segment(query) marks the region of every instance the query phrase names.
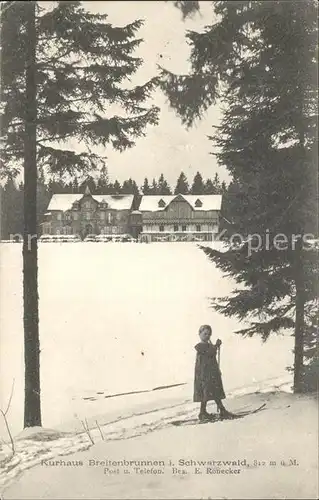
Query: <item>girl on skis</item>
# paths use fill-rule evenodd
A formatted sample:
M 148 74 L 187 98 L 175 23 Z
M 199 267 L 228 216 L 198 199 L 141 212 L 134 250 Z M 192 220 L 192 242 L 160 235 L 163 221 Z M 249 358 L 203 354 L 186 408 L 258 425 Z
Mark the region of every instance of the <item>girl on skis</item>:
M 201 421 L 211 420 L 213 415 L 208 413 L 206 407 L 208 401 L 213 400 L 216 404 L 222 418 L 230 418 L 232 414 L 227 411 L 222 402 L 226 398 L 222 382 L 221 374 L 216 357 L 217 352 L 222 343 L 220 339 L 217 339 L 216 344 L 212 344 L 210 338 L 212 334 L 212 328 L 208 325 L 202 325 L 199 329 L 200 342 L 195 346 L 196 356 L 194 386 L 194 393 L 193 402 L 200 402 L 200 410 L 198 418 Z

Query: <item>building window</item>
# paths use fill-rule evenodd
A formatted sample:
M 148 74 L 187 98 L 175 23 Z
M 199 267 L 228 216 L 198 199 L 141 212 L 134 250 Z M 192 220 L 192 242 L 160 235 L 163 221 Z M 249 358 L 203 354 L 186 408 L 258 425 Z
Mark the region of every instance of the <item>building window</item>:
M 72 219 L 70 218 L 72 218 L 70 213 L 65 213 L 65 220 L 69 220 L 68 221 Z
M 177 224 L 174 224 L 174 232 L 177 232 L 179 228 Z
M 85 212 L 84 216 L 85 220 L 90 220 L 91 218 L 91 213 L 89 212 Z
M 106 216 L 105 212 L 100 212 L 100 218 L 101 220 L 105 220 L 105 216 Z
M 164 232 L 164 226 L 162 223 L 159 227 L 159 231 L 162 232 Z
M 158 205 L 159 207 L 163 208 L 167 205 L 166 204 L 163 199 L 160 199 L 158 203 Z
M 61 212 L 58 212 L 57 215 L 57 220 L 61 221 L 62 220 L 62 216 Z
M 202 207 L 202 203 L 200 199 L 197 199 L 195 203 L 195 206 L 198 207 Z
M 201 225 L 197 224 L 199 225 L 196 225 L 196 232 L 201 232 Z
M 182 230 L 183 232 L 187 231 L 187 226 L 186 225 L 182 225 Z
M 77 212 L 73 212 L 73 218 L 74 220 L 78 220 L 78 213 Z

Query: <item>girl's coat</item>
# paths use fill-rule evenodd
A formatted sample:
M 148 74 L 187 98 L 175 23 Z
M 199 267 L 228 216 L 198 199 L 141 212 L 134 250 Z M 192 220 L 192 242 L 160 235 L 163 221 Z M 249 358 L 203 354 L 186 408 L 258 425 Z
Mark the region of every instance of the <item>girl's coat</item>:
M 200 402 L 212 400 L 220 400 L 226 397 L 224 392 L 220 370 L 216 359 L 217 347 L 210 343 L 200 342 L 194 347 L 197 352 L 195 367 L 194 390 L 194 395 L 193 402 Z

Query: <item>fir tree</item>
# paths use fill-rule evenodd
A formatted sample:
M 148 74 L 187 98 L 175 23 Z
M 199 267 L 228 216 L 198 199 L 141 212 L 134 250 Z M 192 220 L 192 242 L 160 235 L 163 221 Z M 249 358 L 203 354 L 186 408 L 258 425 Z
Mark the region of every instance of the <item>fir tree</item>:
M 108 171 L 106 166 L 103 166 L 100 171 L 98 179 L 96 183 L 96 193 L 99 194 L 107 194 L 108 184 L 109 184 Z
M 143 185 L 141 189 L 143 194 L 146 195 L 151 194 L 150 189 L 151 189 L 149 185 L 149 182 L 147 178 L 145 178 L 144 181 Z
M 130 177 L 129 179 L 124 181 L 122 186 L 121 193 L 126 194 L 138 194 L 139 192 L 138 187 L 135 181 L 133 181 Z
M 158 123 L 158 108 L 145 105 L 156 83 L 155 79 L 135 87 L 124 87 L 144 61 L 132 55 L 142 40 L 135 37 L 142 24 L 139 20 L 123 27 L 112 26 L 107 20 L 107 16 L 87 12 L 78 1 L 59 1 L 49 6 L 32 1 L 22 2 L 9 1 L 2 3 L 1 18 L 1 55 L 0 61 L 1 67 L 1 136 L 3 147 L 1 157 L 2 175 L 16 175 L 23 166 L 24 170 L 24 248 L 23 252 L 24 286 L 25 375 L 25 427 L 41 424 L 39 366 L 38 301 L 37 270 L 37 216 L 36 199 L 37 168 L 42 164 L 48 173 L 61 175 L 93 172 L 105 164 L 105 158 L 91 151 L 91 146 L 111 146 L 120 152 L 134 145 L 136 138 L 142 136 L 147 125 Z M 125 110 L 121 117 L 106 115 L 113 103 Z M 87 149 L 81 153 L 69 148 L 67 142 L 71 140 L 80 142 Z
M 74 193 L 76 194 L 79 193 L 79 185 L 77 177 L 75 176 L 72 184 L 73 192 Z
M 4 239 L 11 239 L 13 238 L 19 241 L 21 240 L 23 233 L 23 189 L 17 186 L 15 181 L 11 178 L 9 178 L 6 183 L 2 191 L 2 201 L 1 205 L 2 215 L 1 223 L 2 229 L 2 234 Z
M 158 194 L 158 186 L 156 181 L 155 178 L 153 178 L 152 183 L 150 189 L 150 193 L 148 193 L 154 195 Z
M 97 191 L 97 187 L 96 182 L 93 176 L 92 175 L 88 175 L 84 181 L 80 184 L 80 192 L 84 194 L 86 188 L 88 187 L 92 195 L 96 193 Z
M 217 194 L 213 183 L 211 179 L 207 179 L 204 186 L 204 194 L 210 194 L 208 195 Z
M 174 194 L 188 194 L 189 192 L 189 187 L 187 179 L 185 174 L 184 173 L 182 171 L 177 181 L 176 188 L 175 186 Z
M 36 28 L 38 34 L 36 42 L 36 60 L 38 107 L 37 132 L 38 164 L 43 164 L 48 171 L 61 173 L 90 172 L 106 164 L 105 159 L 89 151 L 91 145 L 111 145 L 120 151 L 133 146 L 135 139 L 143 135 L 146 125 L 157 123 L 158 107 L 147 107 L 145 103 L 156 83 L 155 78 L 141 86 L 126 89 L 124 84 L 142 64 L 142 60 L 132 55 L 141 42 L 135 35 L 142 25 L 142 21 L 136 21 L 122 28 L 112 26 L 105 15 L 89 13 L 81 6 L 81 2 L 57 2 L 53 10 L 37 4 Z M 7 41 L 1 48 L 2 125 L 1 130 L 5 146 L 2 153 L 2 159 L 6 169 L 16 171 L 16 165 L 21 163 L 23 156 L 23 121 L 24 49 L 27 41 L 24 28 L 26 12 L 26 4 L 17 2 L 3 2 L 1 21 L 2 39 Z M 81 153 L 70 150 L 65 146 L 67 140 L 72 138 L 88 146 L 87 151 Z M 113 103 L 122 106 L 126 113 L 122 116 L 105 117 L 108 106 Z
M 116 181 L 111 185 L 111 194 L 121 194 L 122 192 L 122 187 L 118 180 L 114 180 Z
M 213 178 L 213 183 L 214 189 L 216 194 L 220 194 L 221 192 L 221 185 L 218 173 L 215 173 L 214 180 Z
M 301 392 L 303 385 L 305 342 L 306 331 L 314 329 L 313 308 L 317 290 L 318 264 L 314 251 L 304 246 L 304 235 L 308 232 L 317 234 L 316 223 L 318 213 L 316 202 L 317 171 L 315 162 L 317 146 L 316 126 L 317 114 L 316 52 L 317 48 L 317 9 L 314 2 L 306 0 L 304 2 L 220 1 L 213 4 L 217 20 L 214 25 L 206 27 L 203 33 L 190 32 L 186 35 L 191 46 L 191 74 L 180 77 L 162 70 L 162 86 L 174 108 L 188 127 L 219 99 L 223 102 L 224 111 L 221 124 L 212 140 L 218 148 L 216 155 L 220 165 L 225 165 L 240 189 L 232 201 L 234 208 L 232 212 L 233 229 L 244 237 L 256 234 L 255 238 L 222 254 L 207 248 L 203 249 L 214 263 L 245 286 L 245 290 L 236 290 L 231 297 L 213 303 L 216 309 L 224 314 L 242 319 L 251 318 L 251 325 L 239 331 L 244 335 L 259 334 L 265 340 L 274 332 L 294 328 L 295 345 L 294 354 L 294 392 Z M 275 236 L 284 234 L 284 244 L 275 243 Z M 256 251 L 250 251 L 257 244 Z
M 163 173 L 162 173 L 159 178 L 157 183 L 158 189 L 157 188 L 157 193 L 161 195 L 170 195 L 171 193 L 171 191 L 168 183 L 164 177 Z
M 125 180 L 122 185 L 122 190 L 120 191 L 124 194 L 130 194 L 131 192 L 131 186 L 129 181 L 127 180 Z
M 140 192 L 137 184 L 133 179 L 132 184 L 132 194 L 137 195 L 139 195 Z
M 199 195 L 204 194 L 205 188 L 203 181 L 203 179 L 200 173 L 201 172 L 197 172 L 195 176 L 194 175 L 193 183 L 191 187 L 190 193 L 194 195 Z

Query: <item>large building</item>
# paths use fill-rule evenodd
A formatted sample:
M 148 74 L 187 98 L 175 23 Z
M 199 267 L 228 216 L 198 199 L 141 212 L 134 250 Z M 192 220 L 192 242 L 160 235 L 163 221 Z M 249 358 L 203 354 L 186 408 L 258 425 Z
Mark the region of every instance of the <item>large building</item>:
M 45 235 L 77 235 L 84 239 L 87 235 L 108 234 L 125 234 L 129 233 L 129 215 L 132 209 L 134 195 L 92 195 L 87 187 L 85 194 L 54 194 L 51 199 L 42 224 L 42 234 Z
M 164 241 L 213 241 L 219 230 L 219 216 L 221 208 L 222 199 L 222 195 L 179 195 L 151 195 L 143 196 L 139 205 L 140 223 L 141 227 L 140 236 L 141 241 L 159 242 Z M 138 217 L 136 212 L 135 218 Z
M 57 194 L 53 195 L 42 225 L 42 235 L 78 235 L 83 239 L 88 235 L 118 235 L 129 234 L 141 241 L 151 242 L 172 241 L 213 241 L 219 230 L 219 217 L 222 199 L 222 195 L 145 195 L 141 196 L 127 195 L 92 195 L 87 187 L 85 194 Z

